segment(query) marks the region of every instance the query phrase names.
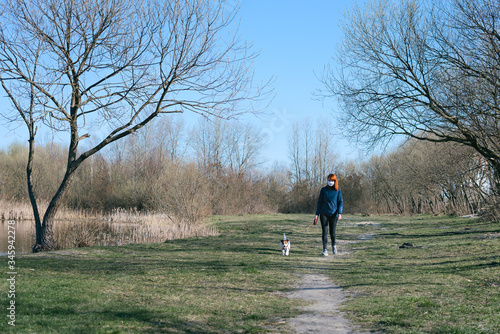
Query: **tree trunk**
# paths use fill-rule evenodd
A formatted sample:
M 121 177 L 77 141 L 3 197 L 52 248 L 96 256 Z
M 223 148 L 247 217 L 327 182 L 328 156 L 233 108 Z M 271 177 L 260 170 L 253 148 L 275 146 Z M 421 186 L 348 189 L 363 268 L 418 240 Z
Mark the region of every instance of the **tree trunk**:
M 496 159 L 491 161 L 492 163 L 493 176 L 492 181 L 492 188 L 494 196 L 499 197 L 500 197 L 500 159 Z
M 55 243 L 53 231 L 54 218 L 60 206 L 60 201 L 69 188 L 70 185 L 73 178 L 73 172 L 77 169 L 76 168 L 68 168 L 68 169 L 60 186 L 55 195 L 52 199 L 44 215 L 43 222 L 40 227 L 36 229 L 36 243 L 33 248 L 33 252 L 48 251 L 55 249 Z
M 79 139 L 78 137 L 77 114 L 81 96 L 78 89 L 74 89 L 73 94 L 72 105 L 70 109 L 71 116 L 70 125 L 71 130 L 70 137 L 70 143 L 68 151 L 68 161 L 65 175 L 56 193 L 49 204 L 45 213 L 41 227 L 37 232 L 37 242 L 33 248 L 33 252 L 47 251 L 54 250 L 56 246 L 55 243 L 53 231 L 54 218 L 60 206 L 60 201 L 69 188 L 70 185 L 73 178 L 73 173 L 87 156 L 76 159 L 78 148 Z M 76 83 L 78 78 L 75 78 Z
M 35 138 L 33 128 L 29 128 L 30 132 L 29 145 L 29 149 L 28 160 L 26 169 L 27 181 L 28 192 L 34 216 L 35 223 L 36 239 L 36 244 L 41 244 L 41 239 L 38 239 L 42 232 L 42 226 L 39 212 L 36 199 L 34 192 L 32 180 L 32 173 L 33 161 L 35 150 Z
M 493 175 L 491 182 L 492 182 L 492 197 L 488 200 L 490 204 L 489 212 L 493 219 L 500 221 L 500 161 L 497 159 L 492 163 Z

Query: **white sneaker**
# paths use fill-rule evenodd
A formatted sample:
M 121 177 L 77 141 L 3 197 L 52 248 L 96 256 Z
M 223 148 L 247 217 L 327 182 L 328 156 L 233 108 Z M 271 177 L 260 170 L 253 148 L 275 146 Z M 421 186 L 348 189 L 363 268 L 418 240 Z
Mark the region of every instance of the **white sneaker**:
M 326 256 L 328 256 L 328 252 L 326 248 L 321 255 Z
M 333 254 L 337 254 L 337 250 L 336 246 L 334 246 L 332 247 L 333 251 Z

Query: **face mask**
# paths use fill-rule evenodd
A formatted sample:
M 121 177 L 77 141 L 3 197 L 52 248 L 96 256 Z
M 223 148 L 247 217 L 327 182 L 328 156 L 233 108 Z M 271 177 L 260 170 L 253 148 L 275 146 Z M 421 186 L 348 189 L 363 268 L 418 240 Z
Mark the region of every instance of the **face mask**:
M 333 186 L 335 182 L 333 181 L 328 181 L 328 186 L 333 187 Z

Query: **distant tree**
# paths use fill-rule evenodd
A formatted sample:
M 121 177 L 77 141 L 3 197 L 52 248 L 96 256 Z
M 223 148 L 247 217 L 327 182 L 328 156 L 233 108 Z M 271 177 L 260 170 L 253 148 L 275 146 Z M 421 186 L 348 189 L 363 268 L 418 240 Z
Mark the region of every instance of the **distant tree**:
M 82 162 L 106 146 L 137 131 L 159 115 L 189 111 L 205 115 L 228 117 L 253 110 L 251 103 L 261 97 L 262 91 L 252 85 L 251 61 L 255 55 L 250 52 L 250 47 L 240 40 L 236 27 L 232 26 L 236 11 L 227 7 L 226 1 L 218 0 L 208 1 L 186 0 L 182 1 L 76 0 L 2 0 L 0 4 L 0 84 L 13 106 L 12 111 L 1 110 L 2 115 L 10 120 L 24 122 L 29 132 L 29 156 L 26 170 L 29 195 L 35 216 L 36 242 L 33 251 L 49 250 L 54 248 L 53 222 L 62 198 L 67 191 L 75 172 Z M 37 129 L 43 126 L 68 133 L 68 152 L 64 176 L 42 219 L 37 206 L 36 187 L 32 181 L 33 161 Z M 84 150 L 79 143 L 92 135 L 97 143 Z
M 365 184 L 369 189 L 375 209 L 381 213 L 414 214 L 430 213 L 465 214 L 481 212 L 488 203 L 481 188 L 482 168 L 478 154 L 470 147 L 451 142 L 446 144 L 415 140 L 409 140 L 392 152 L 381 156 L 374 156 L 368 161 L 364 163 Z
M 192 139 L 189 143 L 194 152 L 197 163 L 204 171 L 207 177 L 216 179 L 219 174 L 221 174 L 225 165 L 225 159 L 223 150 L 224 136 L 224 128 L 219 120 L 215 120 L 215 122 L 205 119 L 200 119 L 196 127 L 192 131 Z
M 405 0 L 401 1 L 380 0 L 365 2 L 348 12 L 342 26 L 345 35 L 335 58 L 339 66 L 338 71 L 331 67 L 326 69 L 322 80 L 327 88 L 321 93 L 323 97 L 334 96 L 339 99 L 341 110 L 339 114 L 346 135 L 370 145 L 385 143 L 395 136 L 402 135 L 426 141 L 441 142 L 456 142 L 473 148 L 488 161 L 494 175 L 496 194 L 500 192 L 500 3 L 496 0 L 451 0 L 429 1 Z
M 195 155 L 195 159 L 200 167 L 204 170 L 209 177 L 216 179 L 222 172 L 228 172 L 240 176 L 254 169 L 259 163 L 259 154 L 263 144 L 263 140 L 261 134 L 251 125 L 238 122 L 226 121 L 219 119 L 213 121 L 206 119 L 200 119 L 198 123 L 192 131 L 190 145 Z
M 307 119 L 293 123 L 288 138 L 288 149 L 289 159 L 291 163 L 291 171 L 293 182 L 297 184 L 305 182 L 312 186 L 317 186 L 326 182 L 326 176 L 330 173 L 334 173 L 338 163 L 335 153 L 334 141 L 332 139 L 333 135 L 329 130 L 325 128 L 321 120 L 314 127 L 308 119 Z
M 250 125 L 246 124 L 232 122 L 225 125 L 224 149 L 228 167 L 231 172 L 240 178 L 244 174 L 249 173 L 258 166 L 260 162 L 259 157 L 260 152 L 263 146 L 263 140 L 262 136 L 258 130 Z
M 284 211 L 293 212 L 312 212 L 315 208 L 320 186 L 326 183 L 326 178 L 329 173 L 338 173 L 337 169 L 339 165 L 335 153 L 334 141 L 332 139 L 333 135 L 327 127 L 325 130 L 324 123 L 318 122 L 314 127 L 308 119 L 307 119 L 293 123 L 288 138 L 288 146 L 289 160 L 291 165 L 290 171 L 292 183 L 289 195 L 288 208 Z

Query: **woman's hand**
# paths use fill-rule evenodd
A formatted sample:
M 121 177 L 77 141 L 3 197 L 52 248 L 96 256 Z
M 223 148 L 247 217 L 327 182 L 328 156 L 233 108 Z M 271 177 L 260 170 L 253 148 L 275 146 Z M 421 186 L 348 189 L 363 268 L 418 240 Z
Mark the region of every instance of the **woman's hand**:
M 342 220 L 342 215 L 340 213 L 338 216 L 339 221 L 341 218 Z

